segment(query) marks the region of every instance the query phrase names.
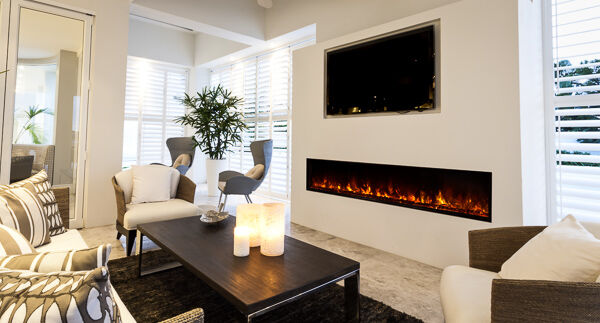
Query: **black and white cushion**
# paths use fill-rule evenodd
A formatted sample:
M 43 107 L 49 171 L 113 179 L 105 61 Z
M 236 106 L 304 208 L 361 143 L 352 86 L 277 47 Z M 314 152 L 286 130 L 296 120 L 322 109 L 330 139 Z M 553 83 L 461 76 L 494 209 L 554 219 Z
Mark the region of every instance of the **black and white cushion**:
M 108 271 L 106 266 L 89 271 L 42 273 L 5 269 L 0 269 L 0 322 L 65 322 L 111 322 L 120 321 L 118 311 L 111 293 Z
M 31 244 L 22 234 L 15 230 L 9 227 L 0 224 L 0 257 L 11 255 L 18 255 L 34 253 L 35 251 L 34 247 Z
M 35 247 L 45 244 L 50 242 L 49 227 L 49 223 L 43 209 L 43 205 L 37 194 L 33 184 L 26 182 L 23 186 L 19 187 L 0 190 L 0 223 L 19 231 Z
M 12 188 L 21 187 L 28 183 L 33 184 L 35 190 L 43 204 L 44 208 L 44 212 L 49 221 L 49 226 L 50 236 L 54 236 L 66 232 L 59 210 L 57 201 L 48 179 L 47 174 L 45 170 L 41 170 L 40 172 L 24 180 L 13 183 L 8 186 L 3 186 L 6 188 Z

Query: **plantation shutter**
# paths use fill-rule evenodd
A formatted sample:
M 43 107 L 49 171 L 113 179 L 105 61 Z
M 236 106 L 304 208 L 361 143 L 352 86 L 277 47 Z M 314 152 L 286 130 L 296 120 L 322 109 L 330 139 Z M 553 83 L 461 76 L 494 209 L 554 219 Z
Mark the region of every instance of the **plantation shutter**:
M 271 164 L 268 174 L 259 190 L 263 194 L 285 199 L 289 197 L 291 160 L 290 151 L 291 104 L 292 54 L 293 50 L 315 43 L 313 39 L 309 39 L 257 56 L 242 60 L 234 64 L 215 69 L 211 72 L 210 85 L 214 87 L 220 84 L 245 99 L 241 107 L 248 129 L 242 133 L 242 142 L 229 155 L 229 168 L 244 173 L 254 166 L 249 144 L 255 140 L 273 139 L 273 152 Z
M 600 2 L 585 0 L 552 0 L 552 45 L 554 94 L 552 101 L 554 108 L 554 146 L 556 166 L 555 181 L 556 214 L 552 221 L 556 221 L 569 214 L 574 214 L 579 220 L 600 220 L 600 27 Z
M 123 155 L 123 167 L 148 164 L 156 162 L 171 165 L 171 158 L 165 142 L 167 138 L 184 136 L 184 127 L 174 122 L 174 119 L 184 114 L 185 108 L 180 102 L 188 88 L 188 70 L 185 68 L 128 56 L 126 83 L 125 116 Z

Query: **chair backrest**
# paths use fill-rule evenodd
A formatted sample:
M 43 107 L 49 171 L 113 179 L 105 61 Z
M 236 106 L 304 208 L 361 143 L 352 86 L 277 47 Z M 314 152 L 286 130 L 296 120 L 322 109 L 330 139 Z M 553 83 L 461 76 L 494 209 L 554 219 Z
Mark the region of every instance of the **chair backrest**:
M 253 157 L 254 165 L 263 164 L 265 168 L 262 177 L 258 179 L 258 183 L 256 187 L 260 186 L 267 174 L 270 167 L 271 159 L 272 159 L 273 141 L 271 139 L 267 140 L 255 141 L 250 144 L 250 149 Z
M 190 167 L 192 166 L 194 159 L 195 149 L 195 145 L 193 137 L 174 137 L 166 139 L 166 144 L 171 156 L 172 161 L 172 165 L 173 165 L 178 156 L 182 154 L 189 154 L 191 157 L 190 163 Z
M 10 181 L 11 183 L 25 179 L 32 176 L 32 171 L 34 156 L 29 155 L 27 156 L 12 156 L 11 160 Z
M 55 145 L 23 144 L 14 144 L 12 147 L 12 156 L 26 156 L 30 155 L 34 156 L 32 170 L 37 173 L 43 169 L 47 172 L 49 182 L 53 184 L 54 163 L 55 155 Z

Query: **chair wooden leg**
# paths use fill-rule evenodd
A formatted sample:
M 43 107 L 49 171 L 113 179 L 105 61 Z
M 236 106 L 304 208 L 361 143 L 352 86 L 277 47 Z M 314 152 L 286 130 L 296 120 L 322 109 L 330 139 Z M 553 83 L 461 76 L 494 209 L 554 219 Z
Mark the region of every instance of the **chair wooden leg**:
M 222 198 L 223 194 L 223 192 L 221 191 L 219 196 L 219 200 L 218 205 L 222 204 L 221 203 Z
M 136 239 L 136 234 L 137 230 L 130 230 L 127 235 L 126 240 L 126 255 L 129 256 L 130 256 L 133 249 L 133 246 Z

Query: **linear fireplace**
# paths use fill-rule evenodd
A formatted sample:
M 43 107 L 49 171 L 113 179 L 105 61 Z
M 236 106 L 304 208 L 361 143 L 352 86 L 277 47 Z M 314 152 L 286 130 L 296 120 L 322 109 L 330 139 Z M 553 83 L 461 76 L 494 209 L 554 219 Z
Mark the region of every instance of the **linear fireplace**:
M 490 222 L 492 218 L 491 210 L 491 200 L 492 174 L 487 172 L 432 168 L 352 162 L 315 159 L 308 158 L 307 163 L 307 190 L 355 198 L 413 208 L 473 219 Z

